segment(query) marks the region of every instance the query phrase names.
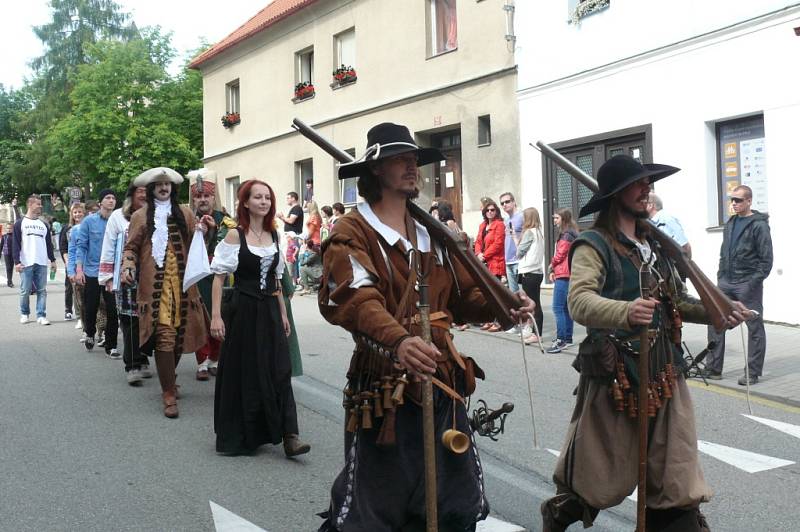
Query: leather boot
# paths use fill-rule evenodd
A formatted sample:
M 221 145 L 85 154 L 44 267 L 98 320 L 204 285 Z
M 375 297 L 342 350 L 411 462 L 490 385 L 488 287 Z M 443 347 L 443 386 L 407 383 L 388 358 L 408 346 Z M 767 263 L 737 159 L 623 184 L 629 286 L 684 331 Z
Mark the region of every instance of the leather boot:
M 155 351 L 155 357 L 156 365 L 159 379 L 162 390 L 162 398 L 164 406 L 164 415 L 169 418 L 174 418 L 178 417 L 177 397 L 177 393 L 175 369 L 175 361 L 173 353 L 169 352 Z
M 287 457 L 292 457 L 304 454 L 310 452 L 310 445 L 299 440 L 298 435 L 294 434 L 286 434 L 283 439 L 284 452 Z

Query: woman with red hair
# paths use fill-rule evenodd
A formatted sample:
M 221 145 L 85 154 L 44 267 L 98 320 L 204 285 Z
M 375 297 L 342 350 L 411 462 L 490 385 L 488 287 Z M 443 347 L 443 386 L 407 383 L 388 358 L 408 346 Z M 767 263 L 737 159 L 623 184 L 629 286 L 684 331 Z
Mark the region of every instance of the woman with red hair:
M 291 364 L 287 339 L 291 330 L 281 289 L 281 281 L 285 267 L 274 222 L 275 211 L 274 194 L 270 186 L 260 180 L 248 180 L 239 188 L 237 214 L 239 226 L 236 231 L 230 231 L 216 249 L 211 267 L 213 274 L 211 336 L 223 341 L 216 383 L 214 418 L 217 452 L 227 455 L 251 454 L 262 444 L 283 442 L 285 454 L 289 457 L 307 453 L 311 447 L 299 440 L 296 408 L 291 385 Z M 235 275 L 233 289 L 227 293 L 223 308 L 223 286 L 225 278 L 231 274 Z

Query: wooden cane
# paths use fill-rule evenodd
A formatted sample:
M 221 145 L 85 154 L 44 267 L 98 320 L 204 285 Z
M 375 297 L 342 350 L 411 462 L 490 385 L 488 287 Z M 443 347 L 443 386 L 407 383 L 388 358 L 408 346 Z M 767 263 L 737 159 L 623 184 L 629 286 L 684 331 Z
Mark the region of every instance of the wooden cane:
M 636 528 L 637 532 L 646 532 L 646 494 L 649 416 L 648 418 L 649 388 L 649 354 L 650 348 L 649 325 L 644 325 L 638 338 L 640 343 L 639 350 L 638 377 L 639 382 L 638 393 L 638 436 L 639 450 L 637 504 L 637 523 Z M 640 282 L 641 298 L 647 300 L 650 296 L 648 274 L 645 270 L 646 265 L 642 265 L 640 272 Z
M 425 478 L 426 526 L 427 532 L 438 532 L 437 484 L 435 442 L 434 412 L 433 403 L 433 388 L 430 376 L 426 376 L 422 384 L 423 438 Z M 430 317 L 430 305 L 428 295 L 428 283 L 427 276 L 428 268 L 424 266 L 418 256 L 417 264 L 419 287 L 419 310 L 422 339 L 431 346 L 432 340 Z

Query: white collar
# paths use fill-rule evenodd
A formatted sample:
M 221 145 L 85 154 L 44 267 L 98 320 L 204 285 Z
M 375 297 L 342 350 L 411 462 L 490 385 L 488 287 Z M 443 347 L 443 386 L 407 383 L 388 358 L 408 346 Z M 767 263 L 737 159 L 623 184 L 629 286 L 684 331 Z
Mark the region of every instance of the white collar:
M 396 231 L 382 222 L 373 211 L 368 203 L 364 202 L 357 203 L 357 210 L 373 229 L 375 229 L 386 241 L 390 246 L 394 246 L 398 240 L 402 241 L 406 249 L 409 250 L 413 248 L 413 244 Z M 431 242 L 429 234 L 425 227 L 415 220 L 413 220 L 416 228 L 417 246 L 418 251 L 423 252 L 431 252 Z

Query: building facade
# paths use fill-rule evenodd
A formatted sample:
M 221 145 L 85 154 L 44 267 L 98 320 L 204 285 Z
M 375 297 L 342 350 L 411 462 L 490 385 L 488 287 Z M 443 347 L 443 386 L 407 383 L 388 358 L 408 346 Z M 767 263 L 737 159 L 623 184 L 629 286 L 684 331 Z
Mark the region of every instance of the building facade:
M 627 153 L 646 162 L 658 162 L 680 167 L 683 171 L 655 185 L 666 211 L 680 219 L 692 246 L 694 260 L 710 278 L 716 279 L 723 225 L 729 216 L 728 194 L 737 184 L 748 184 L 754 191 L 753 209 L 769 213 L 774 251 L 773 271 L 765 283 L 764 307 L 766 320 L 800 324 L 800 310 L 786 294 L 796 294 L 800 279 L 791 213 L 797 165 L 792 158 L 797 152 L 797 125 L 800 121 L 800 74 L 795 66 L 800 63 L 800 3 L 781 1 L 746 2 L 670 0 L 643 2 L 635 0 L 566 0 L 562 2 L 529 2 L 517 4 L 518 45 L 520 134 L 524 204 L 540 207 L 546 220 L 556 208 L 567 207 L 575 212 L 592 196 L 530 146 L 539 139 L 553 146 L 593 176 L 604 161 L 617 153 Z M 580 18 L 577 9 L 589 12 Z M 593 220 L 580 220 L 585 227 Z
M 320 206 L 338 201 L 350 206 L 358 200 L 354 181 L 339 182 L 333 159 L 291 128 L 292 118 L 300 118 L 338 146 L 359 157 L 365 148 L 367 129 L 385 120 L 407 125 L 419 143 L 441 148 L 448 158 L 440 165 L 424 169 L 420 204 L 426 207 L 434 196 L 451 200 L 467 228 L 477 229 L 481 196 L 496 196 L 505 191 L 519 192 L 519 138 L 513 32 L 513 9 L 503 8 L 511 0 L 405 0 L 399 3 L 380 0 L 275 0 L 241 27 L 195 59 L 191 65 L 203 73 L 205 166 L 216 173 L 222 204 L 231 212 L 237 186 L 248 178 L 262 178 L 273 186 L 281 209 L 286 192 L 295 191 L 302 195 L 307 180 L 313 180 L 314 198 Z

